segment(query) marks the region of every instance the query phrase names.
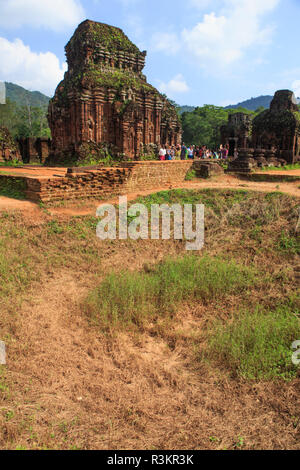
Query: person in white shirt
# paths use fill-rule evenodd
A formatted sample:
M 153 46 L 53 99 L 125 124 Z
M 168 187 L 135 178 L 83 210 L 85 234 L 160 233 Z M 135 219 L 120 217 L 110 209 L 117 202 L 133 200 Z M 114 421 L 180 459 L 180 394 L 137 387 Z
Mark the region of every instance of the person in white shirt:
M 163 145 L 160 149 L 159 154 L 159 158 L 161 161 L 165 160 L 166 152 L 166 150 Z

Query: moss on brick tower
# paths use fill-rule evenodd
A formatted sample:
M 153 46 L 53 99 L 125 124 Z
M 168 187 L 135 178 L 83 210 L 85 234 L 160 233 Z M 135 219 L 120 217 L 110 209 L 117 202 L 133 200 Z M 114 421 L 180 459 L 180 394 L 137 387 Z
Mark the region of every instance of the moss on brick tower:
M 78 48 L 87 45 L 92 49 L 97 51 L 101 46 L 110 52 L 115 52 L 120 50 L 138 55 L 140 52 L 139 48 L 132 42 L 129 39 L 120 28 L 108 25 L 103 23 L 86 20 L 79 25 L 74 34 L 66 46 L 66 53 L 71 53 Z

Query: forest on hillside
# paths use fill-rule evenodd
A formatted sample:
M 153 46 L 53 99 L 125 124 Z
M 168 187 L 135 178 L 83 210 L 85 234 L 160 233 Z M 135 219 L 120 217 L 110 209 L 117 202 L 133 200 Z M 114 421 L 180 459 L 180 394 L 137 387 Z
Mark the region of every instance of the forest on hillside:
M 9 100 L 21 106 L 30 105 L 34 107 L 42 107 L 48 106 L 50 98 L 42 93 L 38 91 L 30 91 L 18 85 L 9 82 L 5 82 L 6 96 Z
M 47 116 L 49 97 L 37 91 L 29 91 L 18 85 L 11 83 L 5 82 L 6 98 L 6 104 L 0 104 L 0 126 L 6 127 L 14 138 L 33 137 L 44 137 L 48 138 L 52 135 L 48 126 Z
M 6 104 L 0 104 L 0 126 L 6 127 L 14 138 L 37 137 L 51 137 L 51 133 L 49 127 L 48 128 L 47 113 L 48 105 L 37 106 L 33 106 L 29 103 L 25 105 L 20 105 L 7 98 Z

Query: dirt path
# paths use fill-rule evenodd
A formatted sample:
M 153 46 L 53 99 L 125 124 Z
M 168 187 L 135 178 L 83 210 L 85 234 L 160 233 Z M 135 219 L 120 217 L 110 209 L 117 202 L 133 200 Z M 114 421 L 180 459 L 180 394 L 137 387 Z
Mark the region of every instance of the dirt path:
M 20 446 L 53 446 L 53 440 L 60 448 L 109 449 L 173 449 L 209 448 L 232 449 L 244 446 L 248 449 L 271 448 L 297 448 L 297 431 L 285 416 L 296 414 L 297 390 L 289 385 L 268 384 L 268 391 L 263 383 L 247 384 L 234 381 L 221 381 L 216 377 L 190 365 L 183 344 L 171 349 L 163 339 L 145 333 L 138 337 L 123 332 L 110 339 L 97 334 L 97 330 L 88 325 L 79 304 L 90 288 L 88 277 L 69 271 L 56 273 L 55 277 L 42 283 L 30 302 L 23 305 L 16 334 L 17 340 L 10 349 L 8 366 L 12 373 L 18 406 L 16 408 L 17 418 L 29 431 L 23 430 L 20 435 L 7 423 L 7 434 L 13 434 Z M 201 327 L 201 320 L 195 323 L 195 319 L 203 316 L 203 306 L 197 306 L 198 312 L 183 311 L 181 328 L 185 329 L 188 338 L 191 330 Z
M 19 200 L 2 196 L 0 196 L 0 209 L 1 211 L 12 210 L 21 210 L 25 212 L 28 211 L 34 211 L 38 209 L 39 209 L 38 205 L 32 202 L 28 201 Z
M 277 175 L 281 175 L 286 176 L 284 175 L 293 176 L 300 176 L 300 169 L 296 170 L 270 170 L 263 172 L 255 172 L 257 173 L 264 174 Z
M 225 175 L 220 177 L 207 180 L 185 182 L 178 185 L 169 185 L 150 190 L 131 193 L 127 195 L 129 201 L 136 199 L 139 196 L 145 196 L 159 191 L 166 190 L 183 188 L 190 189 L 241 189 L 264 192 L 270 192 L 279 191 L 293 196 L 300 197 L 300 187 L 299 182 L 291 183 L 258 182 L 242 181 L 235 177 L 230 175 Z M 113 204 L 118 202 L 118 198 L 115 197 L 105 201 L 89 201 L 75 205 L 66 202 L 66 206 L 49 208 L 48 212 L 52 215 L 81 216 L 79 215 L 94 215 L 97 207 L 104 202 Z M 29 216 L 39 217 L 44 215 L 40 207 L 36 204 L 29 201 L 21 201 L 4 197 L 0 197 L 0 211 L 15 210 L 20 210 Z

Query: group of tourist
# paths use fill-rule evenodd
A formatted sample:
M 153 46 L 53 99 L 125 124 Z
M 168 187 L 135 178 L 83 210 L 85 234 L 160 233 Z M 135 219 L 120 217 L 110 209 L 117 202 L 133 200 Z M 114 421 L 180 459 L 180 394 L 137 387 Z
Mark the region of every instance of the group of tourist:
M 215 150 L 208 149 L 206 146 L 194 146 L 196 145 L 187 146 L 186 147 L 184 143 L 180 146 L 161 146 L 159 153 L 159 158 L 161 161 L 168 160 L 205 159 L 227 159 L 229 150 L 227 146 L 223 146 L 221 145 L 219 149 Z

